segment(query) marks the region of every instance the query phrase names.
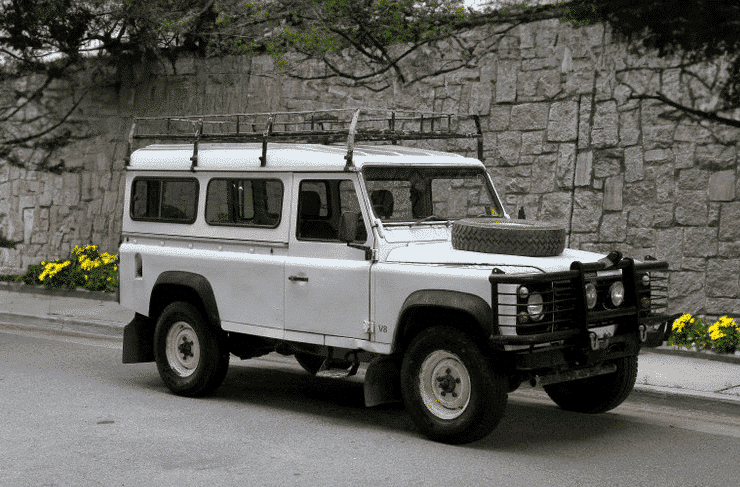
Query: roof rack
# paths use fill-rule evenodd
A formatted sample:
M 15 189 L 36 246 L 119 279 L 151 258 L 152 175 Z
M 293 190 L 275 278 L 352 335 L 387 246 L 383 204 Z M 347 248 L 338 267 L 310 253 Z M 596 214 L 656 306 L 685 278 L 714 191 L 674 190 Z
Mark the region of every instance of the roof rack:
M 355 141 L 389 142 L 393 144 L 406 140 L 455 139 L 477 139 L 478 159 L 483 160 L 483 139 L 479 115 L 462 116 L 449 113 L 419 112 L 356 108 L 348 109 L 261 113 L 244 113 L 220 115 L 204 115 L 141 117 L 134 118 L 129 135 L 126 160 L 127 166 L 136 140 L 164 141 L 185 141 L 193 144 L 192 168 L 197 167 L 199 143 L 203 141 L 214 142 L 262 142 L 261 166 L 266 166 L 268 141 L 296 141 L 328 144 L 347 140 L 346 170 L 352 168 Z M 469 119 L 474 123 L 468 132 L 461 129 Z

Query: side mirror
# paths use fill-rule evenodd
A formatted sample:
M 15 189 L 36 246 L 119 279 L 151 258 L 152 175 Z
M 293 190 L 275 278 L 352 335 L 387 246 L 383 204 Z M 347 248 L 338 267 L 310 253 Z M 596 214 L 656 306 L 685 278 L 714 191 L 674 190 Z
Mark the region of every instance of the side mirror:
M 339 232 L 338 231 L 340 241 L 347 243 L 353 242 L 357 239 L 358 221 L 360 221 L 358 212 L 343 212 L 340 217 Z

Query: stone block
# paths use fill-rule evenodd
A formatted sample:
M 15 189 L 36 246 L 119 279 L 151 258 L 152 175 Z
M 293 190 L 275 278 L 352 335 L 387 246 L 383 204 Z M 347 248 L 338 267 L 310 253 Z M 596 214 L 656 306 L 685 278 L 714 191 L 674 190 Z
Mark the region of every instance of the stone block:
M 566 233 L 568 230 L 571 211 L 571 195 L 568 193 L 549 193 L 542 196 L 541 212 L 538 219 L 544 221 L 561 223 L 566 226 Z
M 737 160 L 735 147 L 717 144 L 697 145 L 695 155 L 698 166 L 705 169 L 718 170 L 728 169 L 733 168 Z
M 707 259 L 703 258 L 684 257 L 681 262 L 681 270 L 686 271 L 692 271 L 706 273 Z
M 603 209 L 606 211 L 622 211 L 623 207 L 622 191 L 624 183 L 622 175 L 607 177 L 604 184 L 604 196 Z
M 31 208 L 26 208 L 22 210 L 23 220 L 23 241 L 28 244 L 33 243 L 32 238 L 34 230 L 36 213 L 35 209 Z
M 489 129 L 492 131 L 501 131 L 508 130 L 509 127 L 512 105 L 492 105 L 489 120 Z
M 668 290 L 670 298 L 688 296 L 694 294 L 703 294 L 699 292 L 704 289 L 704 273 L 688 271 L 670 272 Z
M 522 141 L 521 154 L 534 155 L 542 154 L 543 150 L 543 145 L 544 131 L 536 131 L 532 132 L 522 132 Z
M 574 182 L 575 186 L 587 186 L 591 184 L 591 180 L 593 167 L 593 154 L 592 150 L 587 152 L 580 152 L 577 154 L 575 174 L 575 180 Z
M 600 242 L 622 242 L 626 241 L 627 221 L 627 216 L 621 212 L 619 213 L 605 213 L 602 217 L 599 232 Z
M 605 149 L 595 150 L 593 158 L 594 178 L 603 178 L 616 175 L 622 173 L 622 166 L 624 159 L 624 151 L 620 148 L 613 148 L 609 149 Z
M 644 178 L 644 161 L 643 150 L 641 146 L 635 146 L 633 147 L 628 147 L 624 149 L 625 179 L 626 182 L 633 182 L 641 180 Z
M 496 153 L 495 159 L 497 165 L 504 166 L 514 165 L 518 164 L 522 144 L 520 132 L 508 131 L 497 134 Z
M 498 65 L 495 87 L 495 99 L 496 103 L 502 103 L 513 102 L 516 100 L 517 80 L 517 73 L 519 66 L 519 62 L 506 60 L 507 61 L 500 61 Z
M 631 110 L 629 111 L 619 112 L 618 116 L 619 118 L 619 140 L 622 146 L 631 146 L 639 143 L 640 132 L 639 111 L 637 110 Z
M 673 167 L 669 164 L 662 164 L 645 167 L 645 175 L 647 180 L 654 180 L 656 183 L 656 187 L 657 197 L 659 201 L 672 201 L 675 187 L 674 174 Z
M 703 144 L 708 144 L 712 142 L 712 132 L 707 128 L 690 121 L 681 123 L 677 126 L 674 134 L 674 138 L 676 141 L 683 142 Z
M 696 168 L 692 168 L 690 169 L 683 169 L 679 170 L 678 185 L 679 190 L 707 190 L 710 175 L 709 171 Z
M 661 260 L 665 260 L 679 262 L 683 253 L 683 247 L 684 229 L 679 227 L 677 228 L 661 229 L 657 230 L 656 254 L 655 257 Z
M 662 149 L 658 148 L 645 151 L 644 156 L 645 162 L 655 164 L 667 164 L 673 162 L 674 159 L 674 155 L 671 149 Z
M 726 298 L 710 298 L 712 297 L 706 299 L 706 313 L 716 316 L 722 316 L 730 314 L 734 314 L 735 315 L 740 314 L 740 299 Z
M 627 233 L 627 242 L 634 248 L 651 248 L 655 246 L 656 242 L 656 230 L 648 228 L 628 228 Z
M 734 242 L 719 242 L 719 249 L 718 256 L 728 258 L 740 258 L 740 241 L 736 241 Z
M 740 202 L 730 202 L 728 203 L 723 203 L 720 208 L 719 231 L 719 241 L 740 241 Z
M 589 147 L 591 142 L 590 133 L 590 121 L 591 117 L 592 101 L 590 96 L 580 96 L 578 140 L 578 148 L 583 149 Z
M 511 121 L 510 126 L 512 130 L 542 130 L 547 128 L 547 124 L 549 108 L 549 104 L 545 103 L 523 103 L 512 107 L 511 116 Z
M 603 198 L 601 194 L 596 192 L 580 189 L 575 189 L 572 223 L 572 232 L 598 232 L 602 211 L 602 204 Z
M 537 157 L 533 165 L 532 174 L 532 178 L 533 180 L 531 190 L 534 193 L 548 193 L 554 191 L 555 172 L 555 168 L 557 157 L 555 154 L 546 154 Z
M 591 142 L 594 147 L 608 147 L 616 145 L 618 141 L 618 116 L 616 104 L 615 100 L 609 100 L 601 103 L 597 103 L 593 121 L 593 126 L 591 132 Z
M 694 315 L 705 314 L 706 306 L 706 299 L 703 293 L 701 294 L 696 293 L 686 296 L 678 297 L 669 299 L 667 311 L 669 313 L 683 313 L 688 312 Z
M 736 177 L 735 170 L 714 172 L 709 179 L 709 197 L 710 201 L 731 201 L 735 199 L 736 181 Z
M 530 23 L 522 23 L 515 29 L 518 31 L 519 43 L 519 47 L 523 49 L 530 49 L 535 47 L 535 38 L 536 24 Z
M 32 208 L 36 207 L 37 199 L 36 195 L 27 195 L 25 196 L 20 196 L 18 199 L 18 207 L 21 209 Z
M 490 113 L 493 94 L 493 89 L 490 82 L 480 83 L 476 83 L 471 86 L 469 114 L 473 114 L 486 115 Z
M 573 187 L 573 181 L 575 169 L 576 149 L 576 144 L 560 144 L 558 152 L 557 161 L 555 170 L 556 176 L 556 184 L 561 188 L 569 189 Z
M 712 257 L 718 255 L 717 228 L 688 227 L 684 229 L 683 251 L 683 255 L 687 257 Z
M 670 228 L 673 224 L 673 203 L 667 203 L 660 204 L 653 203 L 628 207 L 629 214 L 629 218 L 628 222 L 630 227 L 661 228 Z
M 740 296 L 740 262 L 736 259 L 722 259 L 718 258 L 708 260 L 706 278 L 707 295 L 713 297 L 726 297 L 735 298 Z
M 646 150 L 650 150 L 658 148 L 665 148 L 670 149 L 674 143 L 673 137 L 674 129 L 674 125 L 646 125 L 643 120 L 642 127 L 642 136 L 643 146 Z
M 578 133 L 578 103 L 575 101 L 564 101 L 562 102 L 555 102 L 551 105 L 548 119 L 547 132 L 547 140 L 557 142 L 576 141 Z
M 676 201 L 675 214 L 676 222 L 681 225 L 696 226 L 705 226 L 707 222 L 708 212 L 708 204 L 705 191 L 681 191 L 681 197 Z
M 587 95 L 590 101 L 594 89 L 595 71 L 590 60 L 574 59 L 570 65 L 570 70 L 565 75 L 565 81 L 563 87 L 565 93 L 577 95 Z

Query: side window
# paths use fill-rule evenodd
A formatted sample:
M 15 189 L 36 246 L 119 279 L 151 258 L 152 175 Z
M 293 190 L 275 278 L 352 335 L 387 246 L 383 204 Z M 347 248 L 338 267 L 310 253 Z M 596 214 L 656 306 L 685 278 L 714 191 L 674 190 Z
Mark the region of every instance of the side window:
M 363 221 L 358 198 L 352 181 L 348 180 L 343 180 L 339 182 L 340 204 L 340 214 L 342 212 L 349 211 L 358 213 L 358 225 L 356 241 L 365 242 L 367 239 L 367 232 Z
M 305 180 L 301 182 L 299 189 L 299 200 L 297 234 L 297 238 L 301 240 L 312 240 L 339 241 L 338 234 L 339 223 L 342 212 L 350 211 L 358 213 L 360 219 L 362 218 L 358 198 L 352 180 Z M 368 238 L 364 224 L 361 220 L 358 227 L 357 241 L 363 242 Z
M 337 227 L 332 223 L 331 218 L 334 213 L 331 206 L 331 200 L 330 181 L 305 180 L 301 182 L 299 190 L 297 239 L 338 240 L 338 234 Z
M 217 179 L 209 181 L 206 199 L 206 222 L 212 225 L 223 225 L 256 226 L 274 228 L 280 224 L 283 195 L 283 186 L 281 180 L 267 179 Z
M 191 223 L 195 222 L 199 188 L 198 181 L 194 179 L 139 178 L 133 181 L 130 214 L 132 219 L 146 221 L 160 221 L 178 223 Z

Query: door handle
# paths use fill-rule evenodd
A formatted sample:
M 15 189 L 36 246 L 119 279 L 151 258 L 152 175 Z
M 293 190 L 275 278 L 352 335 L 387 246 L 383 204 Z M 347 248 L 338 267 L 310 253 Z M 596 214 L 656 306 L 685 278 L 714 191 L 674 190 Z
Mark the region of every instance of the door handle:
M 292 275 L 287 278 L 291 281 L 309 282 L 308 281 L 308 277 L 302 276 L 298 276 Z

